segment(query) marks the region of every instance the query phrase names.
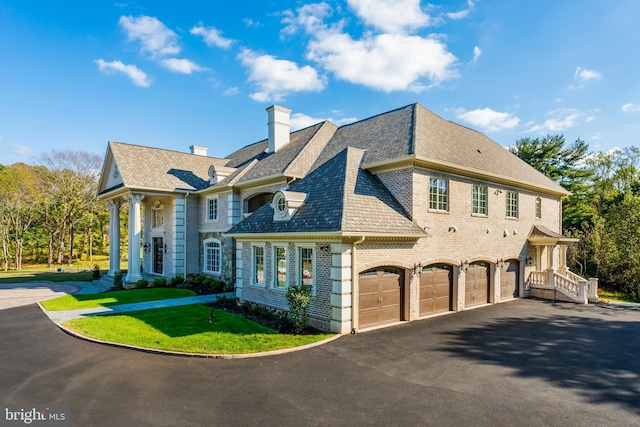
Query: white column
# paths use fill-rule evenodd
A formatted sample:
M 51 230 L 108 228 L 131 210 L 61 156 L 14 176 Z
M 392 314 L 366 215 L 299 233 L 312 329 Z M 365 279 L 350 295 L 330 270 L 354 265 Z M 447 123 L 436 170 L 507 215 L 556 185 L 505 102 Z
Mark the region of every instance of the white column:
M 142 278 L 140 272 L 140 250 L 141 228 L 141 202 L 144 198 L 144 195 L 133 194 L 127 197 L 127 201 L 129 202 L 129 220 L 128 251 L 128 271 L 125 282 L 129 283 L 133 283 Z
M 236 284 L 235 282 L 236 290 L 236 298 L 242 298 L 243 282 L 243 258 L 242 254 L 243 250 L 243 242 L 236 242 Z
M 118 199 L 108 201 L 110 209 L 110 231 L 109 229 L 110 243 L 109 269 L 108 276 L 114 276 L 117 271 L 120 271 L 120 219 L 119 215 L 121 203 Z
M 352 321 L 351 317 L 352 309 L 352 277 L 351 252 L 352 246 L 347 244 L 331 244 L 332 263 L 331 270 L 332 291 L 330 296 L 330 300 L 332 315 L 330 327 L 332 332 L 343 334 L 348 334 L 352 328 Z
M 551 270 L 555 270 L 555 262 L 554 258 L 556 246 L 552 246 L 548 246 L 548 269 Z

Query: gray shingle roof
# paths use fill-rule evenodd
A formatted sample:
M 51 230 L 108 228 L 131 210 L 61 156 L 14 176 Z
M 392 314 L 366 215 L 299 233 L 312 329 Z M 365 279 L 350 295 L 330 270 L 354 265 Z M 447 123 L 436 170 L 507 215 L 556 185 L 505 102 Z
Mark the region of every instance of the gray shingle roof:
M 306 201 L 289 221 L 273 221 L 273 208 L 269 204 L 265 205 L 231 229 L 227 234 L 234 235 L 243 234 L 298 233 L 321 232 L 336 233 L 394 234 L 400 236 L 426 237 L 424 230 L 410 220 L 404 209 L 376 177 L 361 169 L 360 165 L 364 152 L 353 148 L 347 148 L 322 165 L 303 179 L 293 184 L 288 190 L 307 194 Z
M 243 174 L 241 178 L 236 181 L 237 184 L 265 177 L 284 173 L 291 164 L 296 161 L 300 154 L 321 128 L 327 125 L 326 121 L 317 124 L 295 132 L 290 133 L 290 142 L 275 153 L 267 153 L 268 149 L 268 140 L 264 140 L 254 144 L 244 147 L 228 156 L 229 161 L 226 166 L 233 167 L 240 167 L 246 165 L 255 159 L 260 160 L 249 170 Z M 313 159 L 312 159 L 305 171 L 311 166 Z
M 177 190 L 196 191 L 209 186 L 208 170 L 211 165 L 223 166 L 227 163 L 227 159 L 222 159 L 162 149 L 141 146 L 117 142 L 109 142 L 109 148 L 117 165 L 124 184 L 128 188 L 142 188 L 172 191 Z
M 419 104 L 413 104 L 408 106 L 340 127 L 318 158 L 311 170 L 318 167 L 349 146 L 367 150 L 362 164 L 366 169 L 368 165 L 409 156 L 413 156 L 417 159 L 445 166 L 451 166 L 481 173 L 494 175 L 513 182 L 523 182 L 558 193 L 569 194 L 566 190 L 511 153 L 506 149 L 479 132 L 441 118 Z

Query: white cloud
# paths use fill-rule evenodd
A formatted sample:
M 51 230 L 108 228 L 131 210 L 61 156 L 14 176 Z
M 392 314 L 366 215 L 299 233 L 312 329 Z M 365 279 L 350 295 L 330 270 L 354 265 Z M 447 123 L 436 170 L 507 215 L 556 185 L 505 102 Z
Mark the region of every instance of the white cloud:
M 281 32 L 286 35 L 291 35 L 303 28 L 311 38 L 308 47 L 307 57 L 335 75 L 336 78 L 387 92 L 398 90 L 421 91 L 428 87 L 420 79 L 427 78 L 436 83 L 457 76 L 456 72 L 453 68 L 456 58 L 439 39 L 432 37 L 424 37 L 393 33 L 375 34 L 367 33 L 359 40 L 353 39 L 351 35 L 342 31 L 343 21 L 330 25 L 326 24 L 322 21 L 334 12 L 326 2 L 302 6 L 294 13 L 289 10 L 281 21 L 287 25 Z M 358 2 L 362 9 L 370 2 Z M 384 2 L 377 5 L 387 6 L 392 3 Z M 396 5 L 397 10 L 402 10 Z
M 194 26 L 190 31 L 191 34 L 201 36 L 206 44 L 209 46 L 215 46 L 219 47 L 223 49 L 227 49 L 233 44 L 234 40 L 222 37 L 222 32 L 214 27 L 204 27 L 203 23 L 199 23 L 198 26 Z
M 474 46 L 473 52 L 474 52 L 472 63 L 477 63 L 478 60 L 482 54 L 482 50 L 477 46 Z
M 456 59 L 454 55 L 447 51 L 446 46 L 436 39 L 394 34 L 386 34 L 366 37 L 361 40 L 353 40 L 349 34 L 331 33 L 309 43 L 308 58 L 317 62 L 333 73 L 337 78 L 387 92 L 398 90 L 407 90 L 420 91 L 426 87 L 417 81 L 425 76 L 436 83 L 453 77 L 457 74 L 451 68 Z
M 254 82 L 258 90 L 249 96 L 259 102 L 275 101 L 280 102 L 289 92 L 316 92 L 325 89 L 325 83 L 314 68 L 310 66 L 299 67 L 295 62 L 278 59 L 270 55 L 259 55 L 248 49 L 244 49 L 238 56 L 243 65 L 249 69 L 249 81 Z
M 385 32 L 392 33 L 403 33 L 430 25 L 432 19 L 420 9 L 420 0 L 347 0 L 348 4 L 365 23 Z
M 286 25 L 281 31 L 282 34 L 287 35 L 295 34 L 300 28 L 310 34 L 327 31 L 328 27 L 324 24 L 323 20 L 328 17 L 332 16 L 333 11 L 329 5 L 323 2 L 304 5 L 296 10 L 297 14 L 289 10 L 283 12 L 284 17 L 280 21 Z M 342 23 L 338 23 L 334 30 L 341 31 Z
M 185 74 L 190 74 L 195 72 L 203 71 L 207 69 L 196 64 L 192 61 L 187 59 L 169 58 L 166 58 L 159 61 L 162 66 L 167 69 L 173 72 Z
M 578 66 L 575 71 L 574 78 L 581 81 L 598 80 L 602 78 L 602 76 L 600 72 L 593 70 L 585 69 Z
M 638 105 L 631 103 L 626 103 L 628 104 L 624 104 L 621 108 L 622 111 L 627 112 L 635 112 L 640 111 L 640 105 Z
M 589 116 L 585 118 L 585 122 L 591 122 L 595 120 L 597 118 L 594 116 Z
M 135 85 L 143 87 L 150 87 L 151 82 L 145 73 L 133 65 L 126 65 L 119 61 L 107 62 L 101 59 L 93 61 L 99 66 L 100 71 L 107 73 L 114 72 L 122 73 L 128 76 Z
M 237 95 L 240 91 L 241 90 L 237 87 L 228 87 L 223 93 L 223 95 L 228 96 L 233 96 Z
M 336 119 L 328 118 L 316 118 L 306 115 L 302 113 L 295 113 L 291 115 L 291 126 L 292 130 L 297 130 L 302 129 L 323 121 L 328 120 L 337 125 L 337 126 L 341 126 L 346 124 L 353 123 L 359 119 L 353 117 L 349 118 Z
M 563 117 L 554 118 L 546 120 L 542 125 L 536 125 L 529 129 L 528 132 L 556 132 L 563 131 L 576 125 L 576 121 L 582 115 L 578 113 L 573 113 L 567 115 Z
M 511 129 L 517 126 L 520 121 L 518 117 L 513 116 L 511 113 L 501 112 L 497 112 L 490 108 L 484 108 L 468 111 L 461 109 L 457 110 L 457 115 L 458 119 L 491 132 L 497 132 L 506 129 Z
M 27 153 L 33 152 L 31 148 L 21 144 L 16 143 L 12 143 L 10 147 L 11 152 L 15 154 L 22 155 L 29 154 Z
M 446 16 L 450 19 L 455 20 L 462 19 L 466 17 L 473 11 L 474 7 L 474 1 L 472 0 L 468 0 L 468 8 L 457 12 L 447 13 L 446 12 Z
M 143 16 L 136 17 L 128 16 L 121 16 L 119 20 L 120 26 L 125 30 L 130 41 L 139 41 L 141 44 L 141 51 L 146 51 L 153 57 L 178 54 L 181 50 L 177 43 L 178 37 L 176 33 L 167 27 L 155 17 Z

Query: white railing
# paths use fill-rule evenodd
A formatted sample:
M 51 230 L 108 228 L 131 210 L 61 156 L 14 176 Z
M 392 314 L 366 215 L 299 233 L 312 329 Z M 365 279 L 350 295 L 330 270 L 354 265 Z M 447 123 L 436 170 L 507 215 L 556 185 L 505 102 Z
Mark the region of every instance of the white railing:
M 554 286 L 577 298 L 579 294 L 579 283 L 567 277 L 561 275 L 555 272 L 554 277 Z
M 546 284 L 546 273 L 543 271 L 534 271 L 530 273 L 528 283 L 529 287 L 533 285 L 541 286 L 545 286 Z
M 531 288 L 550 289 L 557 290 L 574 302 L 585 304 L 589 301 L 597 302 L 597 291 L 598 279 L 585 279 L 570 271 L 566 271 L 566 275 L 561 274 L 554 270 L 547 270 L 545 271 L 534 271 L 530 273 L 527 283 L 527 291 L 533 290 Z

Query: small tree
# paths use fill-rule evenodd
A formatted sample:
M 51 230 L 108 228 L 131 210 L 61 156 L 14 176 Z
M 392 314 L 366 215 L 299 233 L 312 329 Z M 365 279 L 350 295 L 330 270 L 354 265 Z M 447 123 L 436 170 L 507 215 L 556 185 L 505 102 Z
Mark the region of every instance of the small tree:
M 308 310 L 312 295 L 311 287 L 303 285 L 295 285 L 297 286 L 292 286 L 287 289 L 286 298 L 289 308 L 289 314 L 295 329 L 296 333 L 301 333 L 307 325 L 308 321 Z

